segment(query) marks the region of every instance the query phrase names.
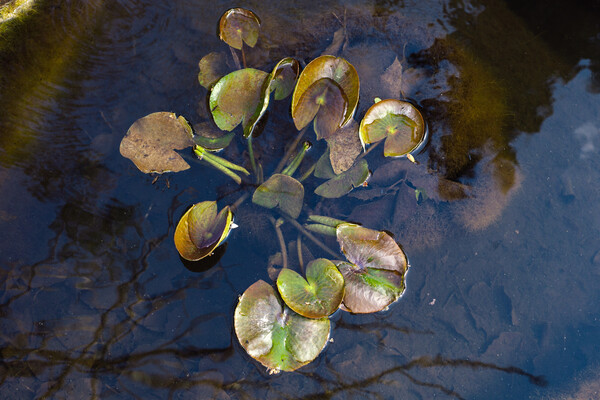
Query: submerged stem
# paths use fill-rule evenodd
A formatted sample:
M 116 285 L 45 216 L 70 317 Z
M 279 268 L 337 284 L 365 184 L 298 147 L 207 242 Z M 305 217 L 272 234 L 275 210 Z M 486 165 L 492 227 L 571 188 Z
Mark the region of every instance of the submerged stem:
M 303 159 L 305 155 L 307 150 L 311 148 L 311 143 L 307 141 L 305 141 L 302 148 L 296 155 L 292 161 L 290 163 L 282 172 L 282 174 L 290 176 L 292 176 L 299 166 Z
M 299 132 L 294 140 L 280 161 L 276 168 L 274 173 L 280 173 L 288 159 L 294 151 L 302 138 L 307 129 L 307 126 L 300 131 Z
M 250 135 L 247 140 L 248 145 L 248 149 L 250 161 L 253 172 L 256 176 L 257 180 L 257 184 L 258 182 L 258 171 L 255 159 L 253 148 L 252 139 L 252 135 Z
M 339 254 L 336 253 L 320 241 L 303 227 L 302 225 L 292 218 L 286 217 L 288 221 L 305 236 L 319 247 L 325 251 L 334 258 L 338 258 Z
M 288 260 L 287 251 L 283 235 L 280 226 L 283 222 L 284 221 L 280 219 L 276 220 L 271 216 L 269 216 L 269 218 L 275 229 L 280 246 L 282 255 L 282 258 L 283 268 L 288 268 Z

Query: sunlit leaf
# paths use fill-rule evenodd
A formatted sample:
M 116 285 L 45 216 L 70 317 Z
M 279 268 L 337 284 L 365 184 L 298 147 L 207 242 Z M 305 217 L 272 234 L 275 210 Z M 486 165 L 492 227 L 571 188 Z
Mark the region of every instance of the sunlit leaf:
M 270 90 L 274 92 L 274 96 L 275 100 L 280 100 L 285 98 L 291 94 L 299 75 L 299 64 L 296 59 L 287 57 L 283 59 L 276 65 L 272 74 L 272 80 L 270 83 Z
M 266 72 L 250 68 L 240 70 L 235 71 L 223 77 L 214 85 L 209 98 L 209 106 L 215 122 L 218 127 L 223 130 L 230 131 L 234 129 L 241 122 L 245 133 L 253 126 L 251 120 L 259 105 L 264 84 L 269 75 Z
M 177 117 L 174 113 L 166 112 L 157 112 L 141 118 L 134 122 L 121 142 L 120 147 L 121 155 L 131 160 L 139 170 L 145 173 L 153 173 L 176 172 L 186 170 L 189 166 L 175 150 L 181 150 L 194 145 L 193 134 L 189 125 L 183 117 Z
M 226 42 L 231 47 L 241 50 L 244 42 L 250 47 L 254 47 L 258 39 L 260 27 L 260 20 L 252 11 L 241 8 L 235 8 L 227 10 L 221 17 L 219 24 L 219 35 L 220 39 Z
M 319 318 L 326 317 L 338 309 L 343 297 L 344 291 L 344 280 L 337 268 L 332 262 L 326 259 L 321 258 L 313 261 L 307 266 L 306 273 L 306 279 L 296 272 L 288 268 L 282 269 L 277 279 L 277 286 L 280 294 L 285 303 L 294 311 L 303 316 L 310 318 Z
M 366 160 L 361 159 L 356 165 L 339 175 L 338 175 L 317 187 L 314 192 L 322 197 L 331 198 L 338 198 L 348 193 L 353 189 L 360 186 L 365 182 L 366 182 L 370 174 Z
M 337 265 L 344 278 L 345 284 L 345 293 L 343 301 L 343 305 L 346 310 L 355 313 L 371 313 L 381 311 L 387 307 L 401 296 L 404 290 L 404 276 L 395 271 L 386 270 L 371 268 L 362 268 L 353 264 L 343 262 Z
M 229 73 L 230 71 L 226 64 L 226 58 L 223 53 L 215 52 L 211 52 L 202 58 L 199 62 L 199 69 L 198 80 L 201 86 L 207 89 L 209 89 L 222 77 Z
M 419 111 L 411 104 L 407 102 L 393 99 L 387 99 L 379 102 L 370 107 L 361 122 L 359 132 L 361 141 L 364 145 L 376 142 L 385 139 L 384 151 L 384 155 L 393 157 L 402 156 L 413 151 L 418 148 L 425 138 L 425 124 Z
M 331 165 L 335 174 L 339 174 L 349 169 L 361 152 L 362 148 L 358 133 L 358 125 L 353 119 L 343 127 L 339 129 L 326 139 L 329 145 Z
M 292 117 L 296 120 L 295 116 L 300 102 L 304 95 L 315 82 L 323 78 L 328 78 L 336 82 L 341 89 L 343 95 L 347 100 L 347 106 L 340 126 L 344 126 L 352 117 L 358 104 L 360 83 L 358 75 L 355 68 L 343 58 L 339 58 L 329 55 L 325 55 L 316 58 L 308 64 L 301 74 L 296 85 L 292 99 Z M 300 125 L 296 123 L 297 128 Z
M 241 297 L 235 310 L 234 321 L 235 332 L 240 344 L 250 356 L 268 368 L 270 373 L 276 373 L 280 371 L 293 371 L 310 362 L 316 358 L 325 346 L 329 337 L 330 323 L 328 318 L 314 319 L 305 318 L 281 304 L 279 297 L 273 287 L 265 282 L 260 280 L 249 287 Z
M 285 213 L 293 218 L 297 218 L 301 211 L 303 203 L 304 193 L 304 189 L 301 183 L 295 179 L 287 175 L 281 174 L 275 174 L 266 181 L 255 190 L 252 200 L 254 203 L 267 208 L 279 207 Z
M 180 255 L 185 259 L 191 261 L 197 261 L 211 254 L 226 238 L 231 228 L 233 216 L 228 206 L 224 207 L 217 215 L 217 207 L 216 202 L 206 201 L 194 205 L 182 216 L 176 228 L 174 237 L 175 245 Z
M 354 224 L 346 223 L 337 225 L 337 239 L 343 252 L 348 260 L 360 268 L 373 268 L 394 271 L 402 275 L 406 272 L 407 266 L 407 260 L 403 251 L 388 233 L 381 231 L 377 231 Z

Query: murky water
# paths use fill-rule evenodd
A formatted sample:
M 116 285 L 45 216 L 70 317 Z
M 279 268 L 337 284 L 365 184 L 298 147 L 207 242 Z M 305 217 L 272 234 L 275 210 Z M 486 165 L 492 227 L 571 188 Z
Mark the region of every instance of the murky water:
M 421 399 L 438 398 L 491 399 L 599 398 L 600 382 L 600 210 L 600 78 L 600 7 L 593 1 L 563 5 L 556 2 L 452 1 L 228 2 L 124 0 L 103 2 L 54 1 L 18 32 L 19 42 L 0 42 L 0 346 L 0 398 L 214 398 L 223 399 L 336 398 Z M 432 135 L 415 168 L 405 160 L 385 160 L 379 147 L 367 156 L 373 175 L 370 185 L 335 201 L 307 195 L 300 223 L 312 212 L 360 222 L 371 228 L 390 230 L 411 259 L 405 295 L 387 311 L 371 315 L 334 314 L 333 341 L 315 361 L 295 372 L 270 376 L 239 347 L 233 331 L 233 311 L 239 295 L 258 278 L 268 280 L 267 259 L 280 248 L 268 216 L 274 214 L 245 201 L 236 212 L 237 224 L 217 265 L 185 268 L 172 242 L 175 223 L 193 202 L 218 199 L 220 205 L 231 204 L 252 187 L 241 187 L 186 154 L 193 168 L 154 180 L 118 154 L 120 141 L 133 121 L 155 111 L 174 111 L 195 124 L 206 119 L 205 90 L 197 83 L 198 60 L 210 51 L 230 52 L 214 33 L 221 13 L 234 5 L 250 8 L 262 18 L 259 46 L 248 53 L 248 63 L 268 71 L 281 57 L 292 56 L 305 63 L 328 50 L 354 63 L 361 78 L 361 100 L 355 117 L 360 119 L 375 97 L 392 97 L 397 90 L 420 106 Z M 262 135 L 255 140 L 255 152 L 267 171 L 272 171 L 296 132 L 289 114 L 289 99 L 272 106 Z M 402 85 L 390 87 L 381 78 L 396 57 L 403 65 Z M 248 163 L 241 134 L 226 151 L 225 157 Z M 300 169 L 308 167 L 326 146 L 307 133 L 315 148 Z M 286 241 L 295 242 L 299 233 L 288 223 L 282 227 Z M 304 183 L 309 194 L 320 181 L 312 178 Z M 325 256 L 319 248 L 304 240 L 314 256 Z

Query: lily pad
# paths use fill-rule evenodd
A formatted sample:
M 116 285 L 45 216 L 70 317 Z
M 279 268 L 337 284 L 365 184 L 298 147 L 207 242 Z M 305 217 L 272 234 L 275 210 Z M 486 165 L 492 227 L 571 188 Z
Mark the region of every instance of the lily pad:
M 231 72 L 226 63 L 226 58 L 223 53 L 215 52 L 211 52 L 202 58 L 199 62 L 199 69 L 198 80 L 201 86 L 207 89 L 209 89 L 222 77 Z
M 332 167 L 330 159 L 330 151 L 329 146 L 321 156 L 315 165 L 314 176 L 318 178 L 326 179 L 330 179 L 336 177 L 336 175 Z
M 219 35 L 220 39 L 226 42 L 231 47 L 241 50 L 244 43 L 253 48 L 257 43 L 260 27 L 260 20 L 252 11 L 241 8 L 234 8 L 228 10 L 221 16 L 219 24 Z
M 344 278 L 335 265 L 330 261 L 323 258 L 314 260 L 308 264 L 306 271 L 306 279 L 296 272 L 288 268 L 282 269 L 277 279 L 277 286 L 280 294 L 285 303 L 293 310 L 304 317 L 313 318 L 318 318 L 327 317 L 338 309 L 342 301 L 344 293 Z
M 269 83 L 271 91 L 274 91 L 274 96 L 275 100 L 282 100 L 291 94 L 299 75 L 299 64 L 297 60 L 293 58 L 287 57 L 278 62 L 273 71 L 272 74 L 271 82 Z
M 196 204 L 189 209 L 181 218 L 176 228 L 174 237 L 175 245 L 180 255 L 185 259 L 191 261 L 196 261 L 210 255 L 227 237 L 231 229 L 233 216 L 229 206 L 224 207 L 217 215 L 217 206 L 215 201 L 204 201 Z
M 268 78 L 269 74 L 263 71 L 250 68 L 246 68 L 241 70 L 235 71 L 223 77 L 214 85 L 209 98 L 209 106 L 215 122 L 218 127 L 223 130 L 230 131 L 242 122 L 245 136 L 249 135 L 256 121 L 252 118 L 260 104 L 262 97 L 263 86 Z
M 295 88 L 292 100 L 292 116 L 296 121 L 296 113 L 301 100 L 312 85 L 319 80 L 323 78 L 328 78 L 336 82 L 339 86 L 344 96 L 347 100 L 347 106 L 340 126 L 344 126 L 352 117 L 358 104 L 360 83 L 358 75 L 355 68 L 349 62 L 344 59 L 329 55 L 323 55 L 310 62 L 301 73 Z
M 234 321 L 235 332 L 240 344 L 250 356 L 268 368 L 270 373 L 277 373 L 281 371 L 293 371 L 310 362 L 318 356 L 328 341 L 330 330 L 330 322 L 328 318 L 314 319 L 306 318 L 283 306 L 274 288 L 266 282 L 259 280 L 249 287 L 241 297 L 235 310 Z
M 338 224 L 336 229 L 337 239 L 343 252 L 348 260 L 360 268 L 373 268 L 398 272 L 403 276 L 407 269 L 407 260 L 403 251 L 389 234 L 382 231 L 378 231 L 363 227 L 359 225 L 348 223 Z
M 360 186 L 366 182 L 370 176 L 367 161 L 362 158 L 356 165 L 339 175 L 338 175 L 322 184 L 315 189 L 315 193 L 326 198 L 338 198 L 348 193 L 355 188 Z
M 425 139 L 425 124 L 420 112 L 409 102 L 391 99 L 378 102 L 369 108 L 360 124 L 359 134 L 363 147 L 367 144 L 373 143 L 385 139 L 384 152 L 385 156 L 397 157 L 405 155 L 417 149 Z
M 197 136 L 194 137 L 194 142 L 207 150 L 214 151 L 222 150 L 229 145 L 234 136 L 233 132 L 226 133 L 214 126 L 213 122 L 202 122 L 193 126 Z
M 255 190 L 252 200 L 254 203 L 267 208 L 279 207 L 285 213 L 293 218 L 297 218 L 301 211 L 303 203 L 304 193 L 304 189 L 301 183 L 295 179 L 287 175 L 281 174 L 275 174 L 266 181 Z
M 343 308 L 352 313 L 371 313 L 380 311 L 386 308 L 400 297 L 405 289 L 404 282 L 404 276 L 395 271 L 385 270 L 366 267 L 365 269 L 353 264 L 343 262 L 337 265 L 337 266 L 344 278 L 345 284 L 345 293 L 343 301 Z
M 328 78 L 323 78 L 314 82 L 304 93 L 292 114 L 296 128 L 300 130 L 310 123 L 314 118 L 314 129 L 318 139 L 327 138 L 335 132 L 342 126 L 343 120 L 348 104 L 347 100 L 339 85 L 334 81 Z
M 131 160 L 141 172 L 149 173 L 179 172 L 189 168 L 189 164 L 174 150 L 181 150 L 194 145 L 192 129 L 183 116 L 177 117 L 174 113 L 166 112 L 156 112 L 148 115 L 134 122 L 121 142 L 120 147 L 121 155 Z
M 358 125 L 353 119 L 343 127 L 338 130 L 325 140 L 329 143 L 330 153 L 330 157 L 331 165 L 335 174 L 339 174 L 349 169 L 360 154 L 362 150 L 360 139 L 358 133 Z

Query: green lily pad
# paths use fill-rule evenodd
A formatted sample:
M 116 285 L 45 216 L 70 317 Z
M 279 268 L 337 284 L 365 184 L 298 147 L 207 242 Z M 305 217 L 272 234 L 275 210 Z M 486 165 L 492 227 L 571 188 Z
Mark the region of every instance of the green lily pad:
M 223 131 L 214 126 L 213 122 L 202 122 L 194 125 L 196 136 L 194 136 L 194 143 L 208 150 L 213 151 L 221 150 L 229 145 L 234 136 L 233 132 L 224 133 Z
M 190 167 L 175 150 L 181 150 L 194 145 L 192 130 L 187 121 L 182 116 L 178 117 L 173 113 L 167 112 L 156 112 L 139 119 L 133 123 L 122 140 L 120 146 L 121 155 L 131 160 L 141 172 L 149 173 L 180 172 Z
M 291 94 L 299 75 L 299 64 L 297 60 L 293 58 L 287 57 L 278 62 L 273 71 L 269 89 L 274 92 L 274 96 L 275 100 L 282 100 Z
M 304 193 L 304 189 L 301 183 L 295 179 L 287 175 L 281 174 L 275 174 L 266 181 L 255 190 L 252 200 L 254 203 L 267 208 L 279 207 L 285 213 L 293 218 L 297 218 L 301 211 L 303 203 Z
M 385 156 L 397 157 L 405 155 L 413 151 L 418 148 L 425 138 L 425 124 L 420 112 L 409 102 L 392 99 L 379 101 L 369 108 L 360 124 L 359 133 L 363 147 L 367 144 L 373 143 L 385 139 L 384 152 Z
M 362 159 L 348 170 L 339 175 L 338 175 L 322 184 L 315 189 L 315 193 L 326 198 L 338 198 L 343 196 L 355 188 L 364 184 L 368 179 L 370 175 L 367 162 L 366 160 Z
M 253 128 L 252 117 L 258 108 L 264 83 L 268 78 L 269 74 L 263 71 L 250 68 L 235 71 L 223 77 L 214 85 L 209 98 L 209 106 L 214 120 L 216 124 L 221 130 L 232 131 L 241 122 L 245 133 Z
M 199 69 L 198 80 L 201 86 L 207 89 L 209 89 L 222 77 L 231 72 L 226 63 L 226 58 L 223 53 L 215 52 L 211 52 L 202 58 L 199 62 Z
M 344 281 L 343 277 L 334 264 L 330 261 L 321 257 L 309 263 L 306 270 L 306 279 L 296 272 L 288 268 L 282 269 L 277 279 L 277 286 L 280 294 L 285 303 L 293 310 L 304 317 L 311 318 L 320 318 L 328 316 L 338 309 L 342 301 L 344 293 Z
M 347 223 L 337 225 L 336 229 L 337 239 L 342 251 L 350 262 L 361 268 L 371 268 L 394 271 L 402 275 L 407 271 L 407 261 L 406 256 L 403 251 L 389 234 L 382 231 L 378 231 L 363 227 L 359 225 Z
M 323 78 L 314 82 L 304 93 L 292 114 L 296 128 L 299 130 L 303 128 L 314 119 L 314 129 L 318 139 L 327 138 L 335 132 L 341 127 L 348 103 L 346 98 L 339 85 L 331 79 L 327 78 Z
M 360 83 L 358 75 L 355 68 L 343 58 L 339 58 L 329 55 L 325 55 L 316 58 L 307 65 L 300 75 L 293 94 L 292 101 L 292 116 L 295 120 L 296 111 L 307 90 L 317 81 L 323 78 L 328 78 L 336 82 L 341 89 L 343 95 L 347 100 L 347 106 L 340 126 L 344 126 L 352 117 L 358 104 Z
M 268 368 L 270 373 L 277 373 L 281 371 L 293 371 L 310 362 L 318 356 L 327 343 L 330 331 L 330 322 L 328 318 L 314 319 L 305 318 L 288 308 L 282 305 L 278 295 L 272 286 L 263 281 L 259 280 L 249 287 L 241 297 L 235 310 L 234 321 L 235 332 L 240 344 L 250 356 Z
M 185 259 L 191 261 L 196 261 L 210 255 L 227 237 L 231 229 L 233 216 L 229 206 L 224 207 L 217 215 L 217 206 L 215 201 L 204 201 L 196 204 L 189 209 L 181 218 L 176 228 L 174 237 L 175 245 L 180 255 Z
M 325 179 L 330 179 L 335 177 L 336 175 L 332 167 L 330 159 L 330 151 L 329 146 L 321 156 L 315 165 L 314 176 L 318 178 Z
M 219 24 L 219 35 L 220 39 L 226 42 L 231 47 L 241 50 L 244 43 L 253 48 L 257 43 L 260 27 L 260 20 L 252 11 L 241 8 L 234 8 L 228 10 L 221 16 Z
M 380 311 L 386 308 L 400 297 L 405 289 L 404 282 L 404 276 L 395 271 L 385 270 L 366 267 L 365 269 L 353 264 L 343 262 L 337 265 L 337 266 L 344 278 L 345 284 L 345 293 L 343 301 L 343 308 L 352 313 L 371 313 Z

